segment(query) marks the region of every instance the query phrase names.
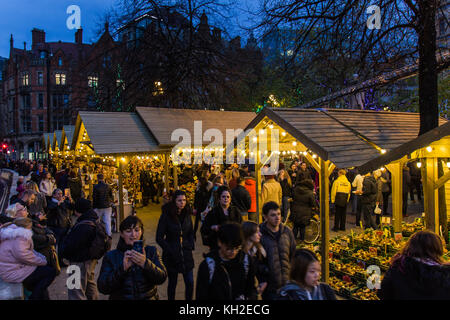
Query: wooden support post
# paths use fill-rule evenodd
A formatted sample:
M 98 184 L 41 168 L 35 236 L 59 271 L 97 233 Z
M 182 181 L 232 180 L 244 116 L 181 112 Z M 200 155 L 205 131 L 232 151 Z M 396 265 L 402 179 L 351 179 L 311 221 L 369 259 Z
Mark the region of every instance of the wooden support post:
M 119 224 L 123 221 L 124 217 L 124 213 L 123 194 L 123 169 L 122 162 L 119 158 L 118 179 L 119 197 L 118 201 L 119 201 L 118 221 Z
M 330 161 L 325 161 L 320 158 L 319 160 L 320 168 L 320 208 L 321 230 L 321 245 L 322 267 L 322 282 L 328 282 L 329 276 L 329 169 Z
M 257 153 L 257 158 L 255 166 L 255 170 L 256 188 L 256 202 L 257 218 L 257 222 L 259 225 L 262 221 L 263 220 L 259 218 L 262 213 L 262 208 L 263 204 L 262 203 L 262 199 L 261 194 L 262 196 L 261 189 L 262 180 L 261 177 L 261 162 L 260 155 L 261 154 Z
M 173 176 L 174 186 L 174 190 L 177 190 L 178 188 L 178 174 L 177 165 L 173 163 Z
M 386 165 L 386 168 L 390 171 L 391 175 L 392 197 L 392 215 L 393 219 L 392 224 L 395 232 L 401 232 L 401 228 L 403 217 L 402 213 L 403 199 L 403 162 L 396 162 Z
M 434 189 L 435 183 L 438 179 L 438 175 L 437 158 L 426 158 L 425 163 L 425 176 L 423 180 L 424 194 L 425 201 L 424 203 L 426 226 L 427 229 L 436 233 L 439 234 L 439 216 L 438 189 Z
M 167 152 L 164 156 L 165 160 L 164 173 L 165 171 L 165 177 L 164 179 L 166 192 L 169 192 L 169 155 Z

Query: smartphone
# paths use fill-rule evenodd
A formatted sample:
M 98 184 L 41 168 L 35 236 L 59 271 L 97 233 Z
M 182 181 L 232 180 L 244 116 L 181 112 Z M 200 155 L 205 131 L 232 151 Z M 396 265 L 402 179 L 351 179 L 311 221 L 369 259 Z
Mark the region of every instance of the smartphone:
M 65 188 L 64 191 L 64 196 L 69 197 L 70 195 L 70 188 Z
M 133 243 L 133 250 L 134 250 L 140 253 L 143 253 L 143 240 L 138 240 Z

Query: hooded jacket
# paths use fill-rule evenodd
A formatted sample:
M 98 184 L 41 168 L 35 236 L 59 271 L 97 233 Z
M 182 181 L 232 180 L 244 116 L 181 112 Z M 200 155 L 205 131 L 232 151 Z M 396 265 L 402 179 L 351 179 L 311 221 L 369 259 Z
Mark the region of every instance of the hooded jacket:
M 409 257 L 405 257 L 397 263 L 390 267 L 383 278 L 378 295 L 382 300 L 450 300 L 450 265 L 434 265 Z
M 125 245 L 124 239 L 120 238 L 116 250 L 109 251 L 103 259 L 100 273 L 97 282 L 99 292 L 109 296 L 109 300 L 158 300 L 157 286 L 163 283 L 167 277 L 166 269 L 155 246 L 145 246 L 145 251 L 147 259 L 144 269 L 134 265 L 124 272 L 123 261 L 125 251 L 132 250 L 132 246 Z
M 279 299 L 282 300 L 337 300 L 333 290 L 328 285 L 324 283 L 320 283 L 318 286 L 314 287 L 314 291 L 312 293 L 303 288 L 295 282 L 291 281 L 284 286 L 279 290 Z
M 245 187 L 248 192 L 249 192 L 251 200 L 251 205 L 249 210 L 247 211 L 252 213 L 255 212 L 256 212 L 256 181 L 252 178 L 246 178 L 245 181 Z
M 279 206 L 281 206 L 282 200 L 282 189 L 280 183 L 274 179 L 267 179 L 269 180 L 265 181 L 262 187 L 262 204 L 272 201 L 276 202 Z
M 38 266 L 43 266 L 47 264 L 46 258 L 41 254 L 34 250 L 32 238 L 33 232 L 30 230 L 12 224 L 8 226 L 0 229 L 0 277 L 4 282 L 19 283 L 23 282 Z
M 229 301 L 236 300 L 256 300 L 255 275 L 253 260 L 249 256 L 247 259 L 247 272 L 244 266 L 245 255 L 241 250 L 234 259 L 227 261 L 221 259 L 217 250 L 214 250 L 206 255 L 205 260 L 200 264 L 197 279 L 196 300 L 225 300 Z M 208 264 L 208 258 L 214 260 L 214 269 Z M 212 278 L 210 279 L 211 274 Z
M 178 272 L 183 273 L 192 270 L 194 267 L 194 263 L 192 251 L 195 249 L 193 228 L 191 216 L 191 209 L 186 207 L 178 216 L 174 211 L 177 210 L 176 206 L 171 202 L 162 207 L 162 213 L 159 220 L 156 233 L 156 241 L 163 250 L 162 258 L 165 266 L 169 272 Z M 174 217 L 170 216 L 172 212 L 175 216 Z
M 375 178 L 371 175 L 369 176 L 364 177 L 362 190 L 363 194 L 361 196 L 361 203 L 363 204 L 370 205 L 368 204 L 375 206 L 376 199 L 378 190 Z
M 313 191 L 314 186 L 310 180 L 303 180 L 294 188 L 293 195 L 293 201 L 291 204 L 291 215 L 290 220 L 294 222 L 295 224 L 308 225 L 310 220 L 313 215 L 313 209 L 317 206 Z
M 266 292 L 274 293 L 286 283 L 289 279 L 289 273 L 291 265 L 291 260 L 294 256 L 296 245 L 295 239 L 291 229 L 281 224 L 279 232 L 279 237 L 270 230 L 265 223 L 260 224 L 260 230 L 262 235 L 261 239 L 261 243 L 267 254 L 267 259 L 270 272 L 270 275 L 268 279 L 268 285 L 266 289 Z

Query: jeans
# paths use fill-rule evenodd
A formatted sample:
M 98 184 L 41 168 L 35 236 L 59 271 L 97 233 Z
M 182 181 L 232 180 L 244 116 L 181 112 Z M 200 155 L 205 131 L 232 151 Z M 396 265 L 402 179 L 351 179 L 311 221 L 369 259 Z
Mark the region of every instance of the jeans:
M 377 229 L 377 225 L 375 224 L 374 217 L 375 213 L 374 215 L 375 206 L 371 204 L 362 204 L 362 209 L 364 220 L 364 227 L 365 229 L 370 228 Z
M 418 201 L 421 201 L 422 199 L 421 191 L 422 193 L 421 187 L 421 183 L 420 179 L 411 179 L 410 190 L 410 196 L 412 201 L 414 201 L 414 189 L 416 192 Z
M 334 229 L 338 230 L 342 230 L 345 231 L 346 223 L 346 212 L 347 206 L 343 207 L 335 205 L 335 220 Z
M 63 242 L 69 230 L 69 228 L 64 228 L 50 227 L 50 229 L 54 234 L 56 240 L 58 259 L 59 257 L 59 261 L 61 264 L 62 260 L 61 258 L 62 256 L 60 250 L 60 243 L 64 243 Z
M 98 300 L 98 295 L 97 286 L 95 278 L 95 268 L 97 264 L 97 260 L 89 260 L 84 262 L 72 262 L 69 264 L 78 266 L 80 269 L 80 282 L 81 286 L 80 289 L 68 289 L 68 300 Z
M 356 218 L 355 223 L 358 227 L 360 225 L 361 217 L 362 210 L 361 197 L 360 195 L 355 195 L 356 207 Z
M 185 300 L 190 301 L 192 300 L 193 294 L 194 283 L 193 276 L 193 270 L 191 270 L 184 273 L 183 274 L 184 281 L 185 285 Z M 167 289 L 168 295 L 168 300 L 175 300 L 175 296 L 178 277 L 178 272 L 169 272 L 168 275 L 168 285 Z
M 384 192 L 382 193 L 383 197 L 383 209 L 382 213 L 383 215 L 387 215 L 388 205 L 389 198 L 390 192 Z
M 290 207 L 289 198 L 288 196 L 283 196 L 282 199 L 282 216 L 283 222 L 285 222 L 287 217 L 288 213 Z
M 106 230 L 106 232 L 110 237 L 111 235 L 111 224 L 112 208 L 111 207 L 107 208 L 97 208 L 93 210 L 96 212 L 98 217 L 104 222 Z
M 408 194 L 407 192 L 405 193 L 404 191 L 403 195 L 402 212 L 403 216 L 407 215 L 408 198 Z
M 56 271 L 53 267 L 49 266 L 38 266 L 23 282 L 24 287 L 28 290 L 32 292 L 31 297 L 30 295 L 30 300 L 49 300 L 48 288 L 56 277 Z
M 300 235 L 299 239 L 301 240 L 303 240 L 305 239 L 305 235 L 306 225 L 300 224 L 295 224 L 294 222 L 293 230 L 294 238 L 297 238 L 297 235 L 300 231 Z

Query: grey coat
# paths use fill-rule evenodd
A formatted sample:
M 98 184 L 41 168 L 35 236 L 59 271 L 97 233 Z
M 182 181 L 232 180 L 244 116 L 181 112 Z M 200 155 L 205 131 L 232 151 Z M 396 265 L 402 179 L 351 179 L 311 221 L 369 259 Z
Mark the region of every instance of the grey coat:
M 275 237 L 274 233 L 271 232 L 266 225 L 266 223 L 262 223 L 260 226 L 260 230 L 262 235 L 261 239 L 261 243 L 267 253 L 267 257 L 270 273 L 268 280 L 268 285 L 266 289 L 266 292 L 276 293 L 276 291 L 286 284 L 289 279 L 291 261 L 294 256 L 296 245 L 295 239 L 292 230 L 284 225 L 280 225 L 280 236 L 278 240 Z
M 35 201 L 27 207 L 30 214 L 34 215 L 39 212 L 45 213 L 45 210 L 47 206 L 47 202 L 46 199 L 45 194 L 41 192 L 37 192 L 35 197 Z

